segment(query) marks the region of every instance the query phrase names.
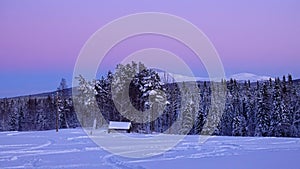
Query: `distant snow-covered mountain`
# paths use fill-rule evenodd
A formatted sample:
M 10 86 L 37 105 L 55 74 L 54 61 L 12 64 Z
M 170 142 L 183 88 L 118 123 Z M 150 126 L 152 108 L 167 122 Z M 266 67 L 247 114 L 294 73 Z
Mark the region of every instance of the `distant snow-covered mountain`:
M 238 81 L 242 81 L 249 80 L 252 82 L 257 81 L 263 81 L 271 79 L 269 78 L 274 79 L 268 76 L 257 75 L 250 73 L 239 73 L 237 74 L 232 75 L 228 78 L 230 79 L 234 79 Z
M 158 73 L 162 82 L 165 83 L 184 82 L 183 81 L 187 82 L 188 81 L 209 81 L 209 78 L 207 77 L 193 77 L 179 74 L 171 73 L 170 73 L 159 71 Z
M 210 81 L 210 78 L 208 77 L 193 77 L 179 74 L 163 72 L 164 71 L 158 71 L 158 73 L 162 82 L 165 83 L 170 83 L 188 81 Z M 250 80 L 252 82 L 269 80 L 270 78 L 273 79 L 272 77 L 267 76 L 257 75 L 250 73 L 239 73 L 230 76 L 225 79 L 227 80 L 234 79 L 238 81 L 246 81 Z

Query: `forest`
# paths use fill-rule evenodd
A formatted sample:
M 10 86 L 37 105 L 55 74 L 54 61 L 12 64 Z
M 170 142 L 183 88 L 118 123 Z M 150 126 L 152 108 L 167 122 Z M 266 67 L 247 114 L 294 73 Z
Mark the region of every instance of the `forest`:
M 235 79 L 223 80 L 219 82 L 208 81 L 164 83 L 156 70 L 146 68 L 142 63 L 133 63 L 125 65 L 118 64 L 114 72 L 110 71 L 99 79 L 90 81 L 81 76 L 77 77 L 80 86 L 68 88 L 65 78 L 62 80 L 57 90 L 46 95 L 35 95 L 0 99 L 0 131 L 48 130 L 58 128 L 92 127 L 95 120 L 97 128 L 107 125 L 108 121 L 131 121 L 133 125 L 132 132 L 143 133 L 189 134 L 198 135 L 249 136 L 300 137 L 300 81 L 292 79 L 291 75 L 264 81 L 253 82 L 247 81 L 236 81 Z

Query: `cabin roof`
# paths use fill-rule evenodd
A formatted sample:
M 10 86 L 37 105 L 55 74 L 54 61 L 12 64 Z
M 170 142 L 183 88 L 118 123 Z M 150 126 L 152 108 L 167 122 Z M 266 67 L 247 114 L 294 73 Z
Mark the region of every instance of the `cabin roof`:
M 131 126 L 131 122 L 124 122 L 110 121 L 109 124 L 108 129 L 118 129 L 129 130 Z

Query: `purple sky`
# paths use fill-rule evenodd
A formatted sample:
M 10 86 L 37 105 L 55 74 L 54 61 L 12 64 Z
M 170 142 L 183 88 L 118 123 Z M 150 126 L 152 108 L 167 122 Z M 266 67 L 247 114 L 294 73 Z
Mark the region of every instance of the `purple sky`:
M 300 1 L 296 0 L 257 0 L 247 1 L 231 0 L 222 2 L 215 0 L 200 1 L 196 0 L 186 2 L 177 0 L 161 1 L 155 0 L 147 1 L 143 0 L 105 1 L 90 1 L 64 0 L 60 1 L 46 0 L 42 1 L 24 0 L 0 0 L 0 75 L 1 79 L 0 88 L 0 98 L 41 92 L 55 90 L 61 78 L 66 78 L 70 86 L 75 62 L 81 48 L 88 38 L 97 30 L 107 23 L 122 16 L 139 12 L 160 12 L 169 13 L 187 19 L 204 32 L 212 42 L 217 50 L 223 63 L 226 75 L 229 76 L 236 73 L 247 72 L 261 75 L 280 76 L 290 73 L 296 78 L 300 78 L 300 45 Z M 114 68 L 115 64 L 131 52 L 139 49 L 151 47 L 158 47 L 184 55 L 183 59 L 187 61 L 197 76 L 207 76 L 204 71 L 200 63 L 194 61 L 187 51 L 174 41 L 153 36 L 154 37 L 137 37 L 120 44 L 110 53 L 119 56 L 112 59 L 107 54 L 106 65 L 99 68 L 99 72 L 104 72 L 108 69 Z

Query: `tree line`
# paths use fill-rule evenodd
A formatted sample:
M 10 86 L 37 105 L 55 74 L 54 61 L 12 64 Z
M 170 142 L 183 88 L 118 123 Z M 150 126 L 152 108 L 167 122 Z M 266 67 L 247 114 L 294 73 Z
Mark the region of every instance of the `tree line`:
M 146 68 L 142 63 L 133 63 L 125 65 L 118 65 L 114 73 L 109 71 L 106 76 L 96 80 L 88 81 L 82 76 L 78 76 L 79 86 L 75 88 L 76 94 L 72 97 L 63 80 L 57 92 L 42 98 L 24 97 L 0 100 L 0 130 L 41 130 L 54 129 L 58 118 L 59 128 L 82 127 L 92 127 L 96 118 L 97 128 L 106 125 L 110 121 L 131 121 L 133 125 L 133 131 L 140 133 L 164 132 L 170 134 L 209 134 L 227 136 L 267 136 L 290 137 L 300 137 L 300 88 L 298 80 L 293 80 L 291 75 L 285 76 L 267 81 L 252 82 L 248 81 L 243 82 L 232 79 L 219 82 L 183 82 L 163 84 L 158 73 L 151 69 Z
M 40 130 L 46 130 L 55 129 L 57 124 L 59 128 L 71 128 L 80 126 L 75 112 L 74 110 L 72 98 L 71 98 L 67 88 L 65 79 L 62 79 L 62 81 L 56 92 L 54 92 L 46 96 L 26 96 L 11 98 L 6 98 L 0 99 L 0 131 L 17 131 Z M 56 125 L 56 121 L 58 122 Z

